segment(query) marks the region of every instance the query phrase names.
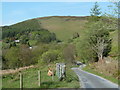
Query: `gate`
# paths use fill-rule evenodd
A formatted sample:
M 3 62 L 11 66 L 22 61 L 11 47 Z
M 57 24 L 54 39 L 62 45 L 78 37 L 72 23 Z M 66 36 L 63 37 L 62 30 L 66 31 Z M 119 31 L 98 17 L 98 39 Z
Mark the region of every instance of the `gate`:
M 66 67 L 65 63 L 56 63 L 56 74 L 59 79 L 60 80 L 64 79 L 66 76 Z

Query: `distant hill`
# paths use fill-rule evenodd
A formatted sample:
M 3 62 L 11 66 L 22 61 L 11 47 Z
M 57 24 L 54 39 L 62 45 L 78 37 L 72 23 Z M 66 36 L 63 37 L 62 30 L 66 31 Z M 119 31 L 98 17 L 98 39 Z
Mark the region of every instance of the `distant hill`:
M 48 16 L 50 17 L 46 17 L 36 18 L 24 21 L 10 26 L 4 26 L 2 30 L 3 30 L 3 38 L 6 37 L 7 34 L 12 32 L 17 33 L 27 30 L 27 31 L 31 29 L 46 29 L 50 31 L 50 32 L 54 32 L 56 35 L 58 39 L 62 40 L 66 40 L 70 39 L 75 32 L 78 32 L 81 36 L 84 29 L 84 26 L 87 21 L 87 16 L 85 17 L 68 16 Z
M 12 32 L 19 33 L 26 30 L 27 31 L 29 31 L 31 29 L 35 30 L 38 29 L 46 29 L 50 31 L 50 32 L 54 32 L 59 40 L 65 41 L 71 38 L 72 38 L 72 37 L 75 32 L 80 33 L 78 34 L 82 37 L 84 35 L 85 25 L 87 21 L 87 19 L 89 16 L 80 17 L 76 16 L 78 17 L 74 16 L 48 16 L 50 17 L 46 17 L 36 18 L 28 20 L 18 23 L 17 23 L 13 25 L 7 26 L 3 26 L 2 29 L 3 33 L 2 34 L 3 37 L 7 37 L 6 35 Z M 111 54 L 116 54 L 118 49 L 117 47 L 118 47 L 117 41 L 118 43 L 117 36 L 117 31 L 114 31 L 110 33 L 110 34 L 113 39 L 112 45 L 112 49 Z

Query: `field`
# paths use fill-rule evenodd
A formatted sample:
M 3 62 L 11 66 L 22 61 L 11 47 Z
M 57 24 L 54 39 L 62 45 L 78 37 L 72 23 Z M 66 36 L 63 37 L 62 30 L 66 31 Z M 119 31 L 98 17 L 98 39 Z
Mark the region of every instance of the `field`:
M 64 17 L 65 18 L 57 17 L 51 17 L 51 18 L 44 20 L 46 19 L 38 19 L 38 22 L 42 24 L 40 25 L 44 28 L 49 30 L 50 31 L 55 33 L 58 39 L 62 40 L 65 41 L 63 40 L 67 40 L 71 38 L 72 38 L 73 34 L 73 33 L 78 32 L 81 36 L 83 33 L 85 23 L 86 25 L 87 20 L 86 19 L 81 17 L 82 18 L 78 18 Z
M 112 38 L 112 48 L 110 54 L 114 56 L 118 54 L 118 30 L 114 31 L 110 33 L 110 37 Z
M 41 67 L 33 68 L 22 71 L 23 77 L 23 87 L 26 88 L 79 88 L 80 86 L 78 79 L 74 72 L 68 67 L 67 70 L 66 74 L 67 76 L 65 80 L 63 81 L 59 81 L 57 76 L 55 74 L 54 78 L 54 82 L 52 79 L 52 77 L 47 75 L 47 73 L 48 67 L 42 66 Z M 15 74 L 4 75 L 3 78 L 3 88 L 19 88 L 19 73 L 15 73 Z M 41 70 L 41 87 L 38 86 L 38 70 Z

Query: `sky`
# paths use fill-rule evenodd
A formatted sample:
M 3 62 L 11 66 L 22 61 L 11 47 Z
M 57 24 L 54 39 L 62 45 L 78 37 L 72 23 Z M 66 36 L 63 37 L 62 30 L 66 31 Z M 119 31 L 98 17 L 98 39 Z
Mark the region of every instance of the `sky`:
M 26 20 L 39 17 L 54 16 L 90 16 L 90 9 L 93 7 L 94 3 L 95 2 L 2 2 L 2 23 L 0 25 L 2 26 L 6 25 L 10 25 Z M 107 12 L 109 11 L 107 6 L 111 4 L 110 2 L 98 2 L 98 3 L 100 7 L 102 12 Z

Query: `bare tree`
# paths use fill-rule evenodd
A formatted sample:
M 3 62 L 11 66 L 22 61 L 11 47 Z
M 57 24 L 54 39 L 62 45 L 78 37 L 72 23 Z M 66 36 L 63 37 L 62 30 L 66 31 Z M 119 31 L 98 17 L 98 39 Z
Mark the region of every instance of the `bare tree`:
M 99 21 L 100 22 L 97 22 L 91 26 L 91 27 L 88 34 L 89 34 L 88 38 L 89 42 L 88 40 L 89 44 L 89 46 L 96 55 L 97 58 L 98 56 L 98 61 L 102 61 L 104 56 L 107 56 L 111 50 L 111 40 L 112 40 L 109 35 L 109 32 L 106 28 L 106 27 L 103 22 Z
M 103 54 L 104 50 L 108 44 L 107 41 L 106 43 L 103 37 L 97 37 L 97 43 L 95 45 L 93 42 L 92 47 L 92 48 L 97 54 L 98 58 L 100 61 L 103 60 Z

